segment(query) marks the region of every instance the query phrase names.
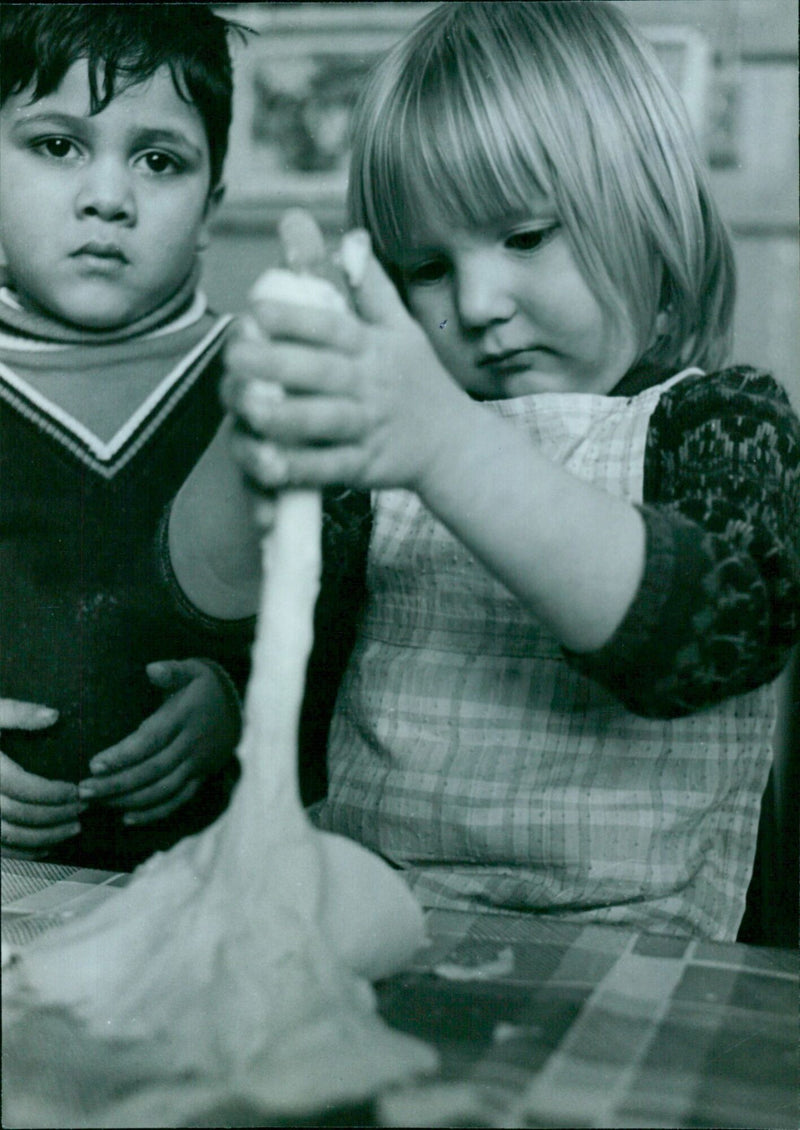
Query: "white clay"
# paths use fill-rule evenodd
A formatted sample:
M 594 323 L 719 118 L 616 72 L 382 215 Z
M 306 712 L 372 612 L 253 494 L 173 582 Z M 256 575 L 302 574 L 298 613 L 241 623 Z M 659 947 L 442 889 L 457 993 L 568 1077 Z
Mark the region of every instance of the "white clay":
M 91 915 L 56 930 L 22 950 L 4 973 L 4 1126 L 187 1126 L 211 1107 L 248 1106 L 283 1118 L 369 1097 L 386 1085 L 435 1068 L 436 1056 L 426 1045 L 389 1029 L 378 1016 L 370 981 L 402 968 L 424 941 L 423 914 L 402 881 L 379 859 L 352 842 L 315 831 L 301 806 L 297 777 L 298 723 L 320 574 L 321 499 L 316 491 L 287 491 L 278 497 L 272 530 L 263 538 L 264 581 L 239 756 L 243 770 L 228 811 L 213 826 L 139 867 L 128 886 Z M 330 284 L 276 270 L 256 285 L 255 293 L 330 300 Z

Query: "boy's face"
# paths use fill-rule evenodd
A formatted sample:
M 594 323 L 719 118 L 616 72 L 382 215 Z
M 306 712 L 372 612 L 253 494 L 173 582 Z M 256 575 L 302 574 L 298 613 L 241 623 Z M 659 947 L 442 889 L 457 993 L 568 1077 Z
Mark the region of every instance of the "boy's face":
M 0 110 L 0 241 L 21 303 L 79 326 L 99 330 L 123 327 L 158 307 L 177 290 L 191 270 L 197 249 L 206 238 L 206 223 L 218 194 L 210 194 L 209 147 L 200 112 L 177 95 L 168 67 L 161 67 L 151 78 L 120 93 L 99 113 L 91 117 L 87 61 L 76 60 L 54 92 L 29 105 L 30 89 L 9 98 Z

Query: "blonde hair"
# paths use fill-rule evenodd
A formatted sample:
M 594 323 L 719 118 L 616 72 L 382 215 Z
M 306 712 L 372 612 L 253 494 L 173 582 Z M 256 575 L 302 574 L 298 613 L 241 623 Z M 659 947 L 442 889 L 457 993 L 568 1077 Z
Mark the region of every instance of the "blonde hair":
M 527 3 L 443 3 L 426 16 L 375 68 L 355 110 L 348 202 L 349 222 L 369 229 L 379 256 L 393 275 L 414 214 L 432 208 L 466 225 L 479 225 L 527 208 L 534 189 L 553 201 L 577 263 L 599 303 L 618 317 L 632 317 L 639 344 L 639 360 L 666 368 L 685 363 L 716 368 L 728 352 L 735 292 L 735 274 L 730 240 L 714 202 L 681 100 L 666 78 L 651 47 L 603 0 L 533 0 Z

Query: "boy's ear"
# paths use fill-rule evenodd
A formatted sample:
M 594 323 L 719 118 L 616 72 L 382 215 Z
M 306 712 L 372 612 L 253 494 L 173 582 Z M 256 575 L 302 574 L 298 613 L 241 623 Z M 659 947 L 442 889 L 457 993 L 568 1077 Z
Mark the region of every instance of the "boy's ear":
M 205 206 L 205 210 L 198 233 L 197 249 L 202 250 L 206 248 L 210 241 L 210 234 L 208 229 L 208 225 L 218 209 L 224 196 L 225 190 L 225 185 L 219 184 L 210 192 Z

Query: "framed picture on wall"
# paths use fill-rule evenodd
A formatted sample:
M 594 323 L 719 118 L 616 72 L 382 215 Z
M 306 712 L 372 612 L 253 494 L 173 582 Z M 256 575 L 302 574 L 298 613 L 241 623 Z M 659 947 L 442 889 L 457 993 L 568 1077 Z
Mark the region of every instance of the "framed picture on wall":
M 250 27 L 254 31 L 241 46 L 232 41 L 235 72 L 234 112 L 226 168 L 226 215 L 229 220 L 270 223 L 288 207 L 299 204 L 311 208 L 321 220 L 338 221 L 342 218 L 347 174 L 349 117 L 361 83 L 371 66 L 433 4 L 403 3 L 284 3 L 223 6 L 221 13 Z
M 254 3 L 222 6 L 219 12 L 250 27 L 254 32 L 242 46 L 233 41 L 235 73 L 234 113 L 226 169 L 227 193 L 221 222 L 239 226 L 270 226 L 288 206 L 308 206 L 323 224 L 342 224 L 348 160 L 348 127 L 354 100 L 369 69 L 434 3 L 382 2 L 374 3 Z M 653 43 L 673 81 L 683 95 L 696 131 L 703 133 L 709 54 L 707 41 L 696 29 L 667 26 L 642 28 Z

